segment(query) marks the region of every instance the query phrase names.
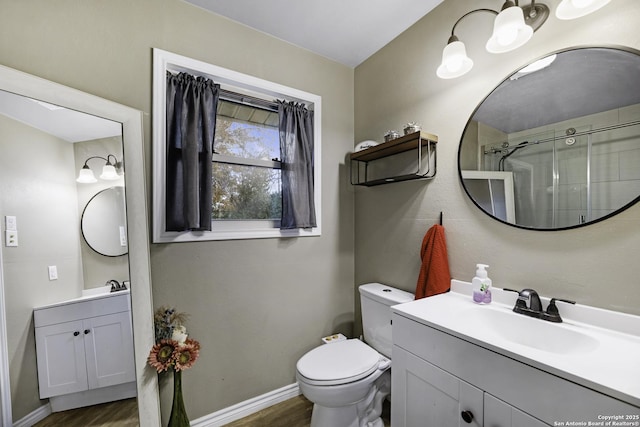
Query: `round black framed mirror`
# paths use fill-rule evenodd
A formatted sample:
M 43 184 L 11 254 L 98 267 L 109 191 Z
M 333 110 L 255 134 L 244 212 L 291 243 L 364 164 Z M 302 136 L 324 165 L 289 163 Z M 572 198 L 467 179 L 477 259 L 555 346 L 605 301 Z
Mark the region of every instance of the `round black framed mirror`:
M 101 191 L 94 195 L 86 205 L 82 215 L 81 224 L 82 235 L 89 247 L 101 255 L 113 257 L 125 255 L 128 253 L 125 201 L 125 192 L 124 187 L 116 186 Z
M 583 226 L 609 218 L 640 200 L 640 52 L 631 49 L 607 47 L 580 47 L 554 53 L 515 72 L 491 92 L 474 111 L 464 130 L 458 153 L 458 168 L 461 181 L 468 196 L 486 214 L 504 223 L 521 228 L 537 230 L 562 230 Z

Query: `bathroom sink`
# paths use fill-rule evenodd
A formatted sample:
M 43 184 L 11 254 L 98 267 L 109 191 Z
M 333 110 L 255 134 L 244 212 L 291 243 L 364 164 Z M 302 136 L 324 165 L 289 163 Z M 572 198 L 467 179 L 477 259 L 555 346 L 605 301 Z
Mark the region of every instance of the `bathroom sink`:
M 460 317 L 466 323 L 483 329 L 483 333 L 488 333 L 496 338 L 535 349 L 557 354 L 583 354 L 595 350 L 599 345 L 599 341 L 586 333 L 578 330 L 573 326 L 564 325 L 524 316 L 503 308 L 496 308 L 489 306 L 476 306 L 461 310 Z
M 94 297 L 92 296 L 104 295 L 109 294 L 111 290 L 111 286 L 107 285 L 103 286 L 97 287 L 96 288 L 86 289 L 82 291 L 82 293 L 81 298 Z
M 493 302 L 487 305 L 478 305 L 471 300 L 472 288 L 470 283 L 452 280 L 451 292 L 398 305 L 391 308 L 394 313 L 468 342 L 562 378 L 604 393 L 640 407 L 640 366 L 637 356 L 640 352 L 640 316 L 617 312 L 579 304 L 571 305 L 565 304 L 559 308 L 563 323 L 555 323 L 513 312 L 517 294 L 497 288 L 492 288 Z M 549 304 L 549 299 L 542 297 L 543 308 Z

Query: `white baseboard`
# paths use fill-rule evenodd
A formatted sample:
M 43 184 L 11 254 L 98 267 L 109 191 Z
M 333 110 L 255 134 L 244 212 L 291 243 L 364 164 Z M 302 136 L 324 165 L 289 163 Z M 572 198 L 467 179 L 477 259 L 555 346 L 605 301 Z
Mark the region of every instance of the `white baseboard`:
M 190 422 L 191 427 L 220 427 L 237 420 L 245 417 L 276 404 L 297 396 L 301 394 L 297 383 L 295 383 L 272 391 L 229 407 L 218 411 Z
M 300 395 L 301 393 L 297 383 L 295 383 L 272 391 L 229 407 L 218 411 L 190 422 L 191 427 L 221 427 L 227 424 L 250 415 L 281 402 Z M 13 427 L 29 427 L 42 420 L 52 413 L 51 404 L 46 404 L 27 415 L 13 424 Z
M 49 416 L 52 412 L 51 406 L 48 402 L 47 404 L 43 405 L 37 409 L 28 414 L 13 424 L 13 427 L 30 427 Z

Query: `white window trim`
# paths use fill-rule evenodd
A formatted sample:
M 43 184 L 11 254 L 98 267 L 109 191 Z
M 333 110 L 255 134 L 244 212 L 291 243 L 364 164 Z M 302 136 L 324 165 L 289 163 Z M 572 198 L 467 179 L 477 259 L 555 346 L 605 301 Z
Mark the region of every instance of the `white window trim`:
M 321 236 L 321 97 L 316 95 L 248 75 L 162 50 L 154 47 L 153 52 L 153 209 L 153 224 L 152 229 L 153 243 L 161 243 L 218 240 Z M 305 103 L 314 113 L 314 198 L 316 213 L 317 227 L 310 229 L 281 230 L 273 227 L 273 221 L 215 221 L 216 230 L 211 231 L 165 232 L 166 148 L 165 140 L 166 126 L 166 71 L 179 72 L 185 71 L 190 74 L 209 78 L 226 89 L 263 97 L 270 100 L 276 98 Z

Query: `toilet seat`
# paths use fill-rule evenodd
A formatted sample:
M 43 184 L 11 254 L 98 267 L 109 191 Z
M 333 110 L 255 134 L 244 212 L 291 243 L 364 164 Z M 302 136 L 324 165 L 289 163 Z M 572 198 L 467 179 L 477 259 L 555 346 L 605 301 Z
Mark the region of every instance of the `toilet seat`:
M 306 353 L 297 363 L 297 370 L 306 383 L 314 385 L 333 385 L 350 383 L 366 377 L 379 369 L 385 369 L 391 364 L 389 360 L 358 339 L 350 339 L 320 346 Z

